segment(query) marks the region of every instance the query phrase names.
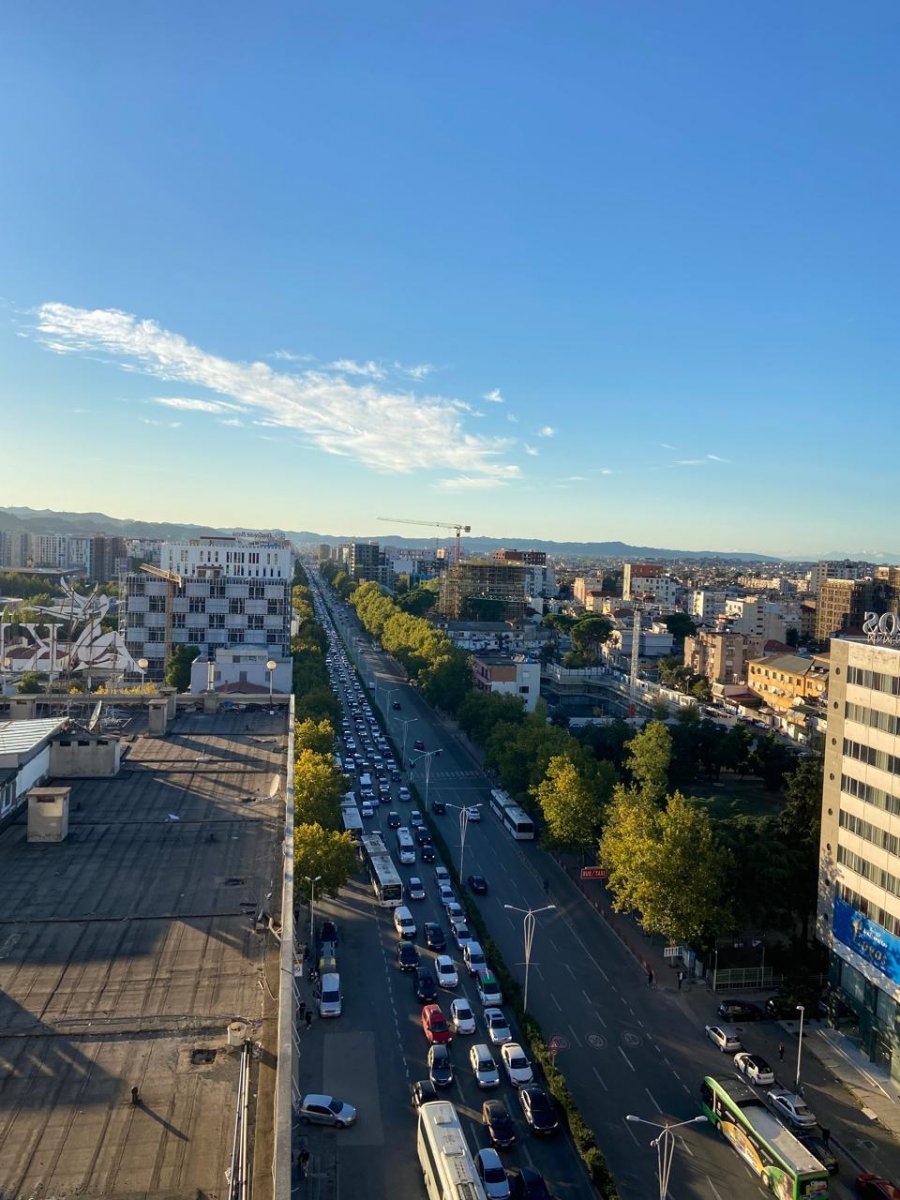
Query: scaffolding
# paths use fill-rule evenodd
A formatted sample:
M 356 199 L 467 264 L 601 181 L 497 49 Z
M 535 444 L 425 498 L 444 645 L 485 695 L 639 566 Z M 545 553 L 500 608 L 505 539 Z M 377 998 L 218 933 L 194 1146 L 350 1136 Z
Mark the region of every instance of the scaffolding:
M 522 566 L 492 561 L 463 561 L 449 565 L 442 579 L 438 609 L 447 619 L 458 620 L 478 616 L 479 602 L 489 602 L 500 606 L 499 611 L 494 617 L 480 617 L 507 621 L 520 621 L 524 618 L 526 571 Z

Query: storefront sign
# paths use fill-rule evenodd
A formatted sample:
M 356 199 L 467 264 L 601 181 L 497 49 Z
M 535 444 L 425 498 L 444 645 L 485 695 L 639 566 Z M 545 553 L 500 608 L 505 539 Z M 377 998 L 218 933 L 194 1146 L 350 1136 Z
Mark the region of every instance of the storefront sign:
M 870 643 L 888 645 L 900 645 L 900 618 L 897 614 L 890 612 L 879 614 L 875 612 L 866 612 L 862 630 Z
M 833 925 L 834 936 L 866 961 L 874 966 L 895 984 L 900 984 L 900 938 L 890 934 L 882 927 L 862 914 L 839 897 L 835 897 Z

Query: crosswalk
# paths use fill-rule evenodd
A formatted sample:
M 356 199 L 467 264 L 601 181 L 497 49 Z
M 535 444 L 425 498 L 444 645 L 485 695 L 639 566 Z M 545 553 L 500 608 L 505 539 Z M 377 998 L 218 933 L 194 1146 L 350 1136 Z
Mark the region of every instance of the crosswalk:
M 476 769 L 440 772 L 433 771 L 432 776 L 432 780 L 439 779 L 443 781 L 464 780 L 476 779 L 481 777 L 482 773 Z

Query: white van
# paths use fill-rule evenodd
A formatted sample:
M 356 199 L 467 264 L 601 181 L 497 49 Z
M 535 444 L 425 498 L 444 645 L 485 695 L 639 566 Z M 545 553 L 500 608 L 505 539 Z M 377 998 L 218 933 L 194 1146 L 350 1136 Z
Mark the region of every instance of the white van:
M 415 844 L 408 828 L 401 826 L 396 832 L 400 863 L 403 865 L 413 865 L 416 861 L 416 857 Z
M 372 779 L 370 773 L 362 773 L 359 777 L 359 784 L 360 788 L 373 788 Z
M 463 951 L 463 958 L 470 975 L 475 975 L 487 970 L 487 962 L 483 951 L 479 943 L 474 941 L 466 944 Z
M 319 1015 L 324 1018 L 329 1017 L 340 1017 L 342 1010 L 342 998 L 340 982 L 340 975 L 336 973 L 327 973 L 321 976 L 321 985 L 319 1001 Z
M 417 933 L 417 927 L 412 914 L 409 908 L 405 906 L 400 906 L 394 910 L 394 922 L 397 933 L 403 939 L 414 940 Z

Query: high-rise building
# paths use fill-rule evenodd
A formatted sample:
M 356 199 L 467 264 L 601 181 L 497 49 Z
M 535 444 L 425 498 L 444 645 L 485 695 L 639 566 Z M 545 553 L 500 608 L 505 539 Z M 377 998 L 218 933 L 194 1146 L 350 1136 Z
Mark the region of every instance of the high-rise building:
M 868 579 L 850 579 L 828 578 L 821 582 L 817 598 L 815 636 L 818 641 L 824 641 L 837 634 L 857 635 L 861 633 L 866 611 L 871 610 L 884 611 L 889 608 L 896 608 L 896 593 L 887 582 Z
M 14 531 L 0 531 L 0 567 L 16 570 L 26 567 L 29 557 L 29 536 L 26 532 Z
M 900 645 L 879 645 L 860 640 L 836 639 L 831 641 L 827 728 L 822 806 L 818 917 L 818 936 L 830 951 L 829 980 L 856 1016 L 861 1043 L 873 1061 L 889 1063 L 895 1083 L 900 1082 L 900 814 Z
M 442 579 L 437 610 L 451 620 L 470 618 L 486 620 L 520 620 L 524 617 L 525 601 L 526 570 L 521 566 L 504 564 L 493 561 L 486 562 L 466 560 L 449 566 Z
M 826 579 L 853 580 L 862 580 L 872 576 L 873 572 L 873 564 L 861 561 L 848 560 L 824 560 L 817 563 L 813 568 L 810 575 L 810 585 L 809 590 L 812 595 L 818 595 L 822 585 Z
M 196 645 L 203 657 L 214 660 L 217 649 L 241 646 L 266 649 L 273 659 L 287 658 L 290 652 L 291 592 L 293 569 L 293 549 L 287 540 L 262 533 L 239 537 L 207 537 L 162 545 L 160 573 L 142 572 L 126 576 L 126 643 L 134 659 L 148 659 L 147 678 L 161 679 L 168 658 L 177 645 Z
M 510 563 L 515 563 L 542 567 L 546 566 L 547 558 L 546 552 L 534 550 L 523 551 L 516 549 L 504 549 L 495 550 L 493 556 L 496 561 Z
M 91 582 L 101 583 L 113 580 L 128 564 L 128 549 L 124 539 L 116 536 L 99 535 L 90 538 L 88 542 L 86 563 L 88 578 Z
M 388 582 L 387 578 L 388 566 L 386 556 L 377 542 L 369 542 L 365 543 L 353 542 L 347 548 L 347 574 L 353 579 L 359 582 L 372 580 L 381 583 Z

